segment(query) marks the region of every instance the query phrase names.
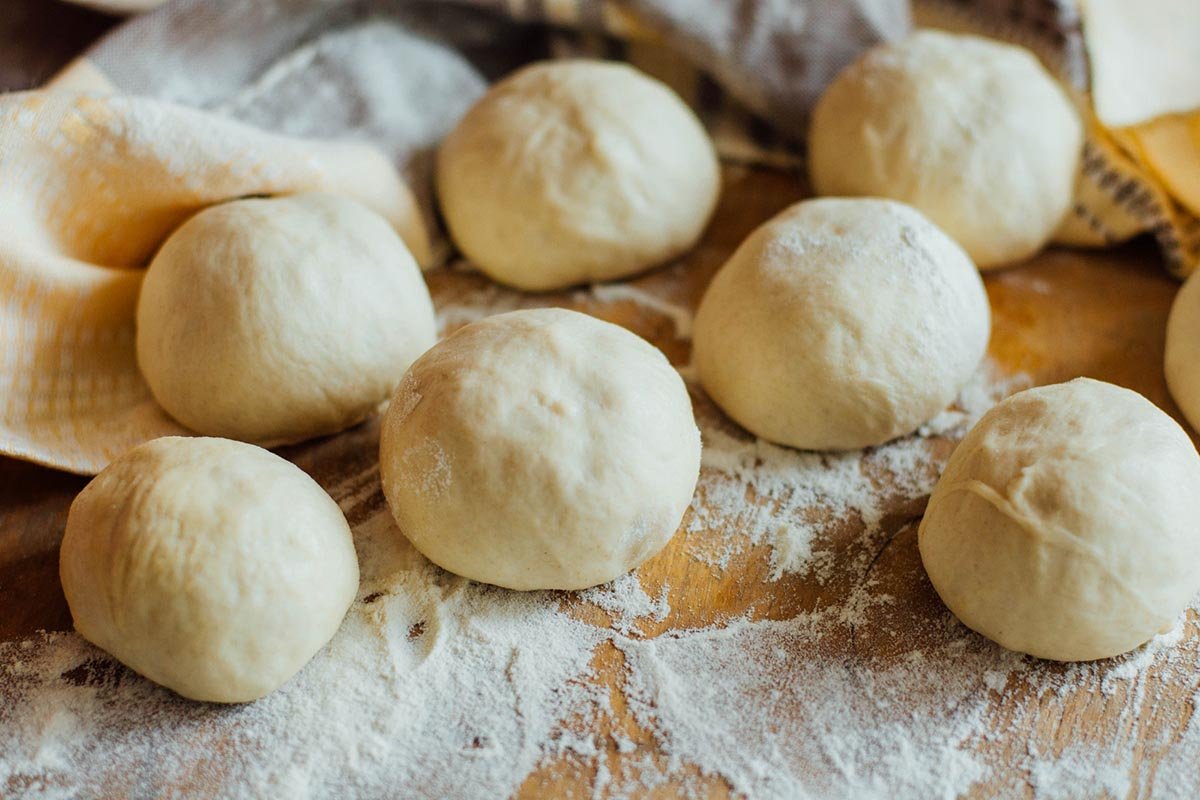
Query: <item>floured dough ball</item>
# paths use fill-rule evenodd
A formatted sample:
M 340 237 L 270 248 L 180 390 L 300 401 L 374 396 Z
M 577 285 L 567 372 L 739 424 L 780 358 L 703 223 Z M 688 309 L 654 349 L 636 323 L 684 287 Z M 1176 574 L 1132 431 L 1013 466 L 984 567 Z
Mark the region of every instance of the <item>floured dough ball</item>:
M 795 204 L 753 232 L 715 276 L 701 303 L 694 329 L 694 357 L 701 382 L 712 399 L 739 424 L 764 439 L 802 449 L 850 449 L 879 444 L 912 431 L 944 409 L 974 372 L 985 352 L 990 332 L 990 308 L 979 274 L 962 249 L 912 208 L 892 201 L 872 199 L 818 199 Z
M 191 699 L 220 702 L 247 702 L 267 695 L 295 675 L 334 634 L 358 590 L 358 565 L 350 530 L 338 506 L 311 478 L 294 465 L 256 446 L 222 439 L 166 437 L 141 445 L 117 458 L 88 485 L 71 505 L 60 556 L 61 581 L 78 633 L 138 673 Z
M 408 366 L 436 340 L 433 307 L 420 271 L 397 234 L 382 218 L 352 200 L 318 193 L 290 197 L 238 200 L 201 211 L 173 233 L 155 257 L 145 277 L 137 309 L 137 359 L 156 401 L 175 419 L 199 433 L 267 444 L 288 443 L 339 431 L 364 419 L 391 395 Z
M 466 115 L 438 152 L 437 183 L 441 205 L 455 243 L 474 264 L 495 280 L 526 290 L 550 290 L 578 283 L 619 278 L 659 265 L 691 249 L 699 238 L 715 206 L 719 190 L 719 168 L 712 143 L 694 113 L 666 86 L 624 64 L 581 60 L 540 63 L 525 68 L 495 85 Z
M 924 30 L 900 42 L 875 47 L 840 74 L 821 97 L 813 112 L 809 138 L 811 179 L 816 192 L 823 195 L 886 197 L 910 203 L 961 244 L 980 268 L 1000 266 L 1029 258 L 1046 244 L 1071 205 L 1082 143 L 1082 125 L 1066 93 L 1028 50 L 978 37 Z
M 579 589 L 612 580 L 659 552 L 676 530 L 691 499 L 699 471 L 700 439 L 685 384 L 660 351 L 626 329 L 573 311 L 544 309 L 500 314 L 463 327 L 420 358 L 405 377 L 384 418 L 379 464 L 385 496 L 402 533 L 431 561 L 461 576 L 514 589 Z
M 950 610 L 966 625 L 1009 649 L 1059 661 L 1092 660 L 1121 654 L 1168 630 L 1200 589 L 1200 457 L 1179 424 L 1136 392 L 1091 379 L 1027 390 L 1006 399 L 985 415 L 956 449 L 930 499 L 919 533 L 919 551 L 933 585 Z
M 1175 298 L 1168 321 L 1166 342 L 1165 371 L 1167 381 L 1171 394 L 1193 429 L 1200 431 L 1200 279 L 1195 272 L 1186 282 Z

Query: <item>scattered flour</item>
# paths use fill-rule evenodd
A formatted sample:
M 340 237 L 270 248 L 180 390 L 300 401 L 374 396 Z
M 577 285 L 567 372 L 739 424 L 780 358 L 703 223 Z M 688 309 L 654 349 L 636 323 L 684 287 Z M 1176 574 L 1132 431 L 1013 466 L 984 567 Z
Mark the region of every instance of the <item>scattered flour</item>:
M 691 311 L 661 298 L 647 290 L 629 283 L 592 284 L 586 292 L 578 293 L 602 303 L 629 301 L 667 317 L 672 322 L 677 338 L 690 338 L 692 331 L 693 315 Z
M 692 391 L 705 448 L 699 489 L 675 548 L 712 574 L 712 586 L 651 584 L 637 572 L 584 592 L 515 593 L 466 581 L 430 565 L 405 542 L 386 510 L 373 458 L 329 488 L 352 523 L 362 567 L 361 591 L 336 638 L 301 673 L 275 694 L 250 705 L 227 707 L 186 702 L 138 677 L 71 633 L 48 633 L 0 645 L 0 795 L 38 798 L 163 795 L 493 798 L 510 794 L 541 769 L 589 788 L 595 797 L 706 796 L 723 791 L 754 798 L 949 798 L 968 792 L 1039 797 L 1107 796 L 1195 797 L 1200 756 L 1200 645 L 1195 610 L 1173 630 L 1124 658 L 1062 666 L 1009 653 L 965 629 L 937 602 L 915 557 L 914 524 L 954 440 L 997 399 L 1021 385 L 985 366 L 953 407 L 910 437 L 862 452 L 831 455 L 793 451 L 751 438 L 723 418 L 694 385 Z M 443 282 L 433 276 L 442 332 L 487 314 L 547 302 L 476 282 Z M 769 601 L 727 620 L 706 611 L 705 598 L 732 576 L 756 581 Z M 614 294 L 594 289 L 567 297 L 587 307 L 604 299 L 638 302 L 685 332 L 691 321 L 648 289 Z M 370 451 L 377 431 L 368 426 L 317 446 Z M 1057 750 L 1040 751 L 1027 731 L 1060 719 Z M 1122 711 L 1094 719 L 1079 715 L 1078 700 L 1103 697 Z M 789 606 L 800 588 L 816 599 Z
M 664 621 L 670 612 L 669 597 L 670 585 L 665 583 L 660 589 L 657 598 L 652 598 L 643 588 L 636 572 L 626 574 L 608 584 L 582 591 L 578 595 L 579 600 L 593 605 L 612 615 L 612 629 L 626 635 L 636 635 L 638 631 L 636 623 L 641 620 Z
M 537 307 L 546 303 L 537 303 L 537 295 L 523 295 L 488 282 L 481 282 L 457 293 L 448 302 L 436 304 L 436 319 L 439 330 L 445 334 L 470 323 L 491 315 L 527 308 Z M 456 262 L 448 268 L 457 270 L 465 269 L 463 262 Z
M 690 555 L 718 569 L 727 569 L 731 559 L 749 548 L 768 543 L 772 548 L 770 577 L 775 580 L 786 574 L 811 572 L 814 579 L 823 583 L 838 566 L 830 556 L 814 549 L 814 540 L 850 522 L 865 527 L 867 536 L 877 533 L 887 511 L 930 494 L 940 470 L 931 438 L 960 437 L 995 402 L 1028 382 L 1023 378 L 1000 379 L 993 365 L 985 363 L 963 390 L 956 404 L 913 435 L 880 447 L 848 453 L 801 452 L 752 437 L 726 421 L 712 405 L 704 400 L 697 409 L 703 440 L 702 464 L 707 469 L 701 480 L 686 530 Z M 723 531 L 732 525 L 743 535 L 731 538 Z
M 581 778 L 597 797 L 702 796 L 904 798 L 954 797 L 975 790 L 988 796 L 1193 798 L 1200 794 L 1200 637 L 1196 609 L 1173 630 L 1127 656 L 1098 663 L 1058 665 L 1007 652 L 965 629 L 937 602 L 914 556 L 913 525 L 954 440 L 992 403 L 1021 384 L 984 368 L 952 407 L 908 438 L 860 453 L 821 455 L 775 447 L 738 431 L 692 386 L 705 448 L 699 490 L 675 547 L 713 576 L 712 585 L 652 585 L 636 573 L 582 593 L 516 593 L 472 583 L 431 566 L 405 542 L 386 511 L 373 458 L 329 488 L 351 520 L 362 567 L 361 591 L 337 636 L 299 675 L 271 696 L 250 705 L 228 707 L 188 702 L 136 676 L 72 633 L 47 633 L 0 645 L 0 797 L 58 798 L 128 796 L 495 798 L 514 792 L 537 770 Z M 369 18 L 310 37 L 240 93 L 209 106 L 239 119 L 297 135 L 359 137 L 386 143 L 429 212 L 430 149 L 485 86 L 476 69 L 448 48 Z M 554 303 L 592 310 L 602 304 L 633 303 L 687 339 L 693 318 L 653 277 L 553 296 L 526 296 L 463 275 L 450 282 L 431 275 L 442 333 L 489 314 Z M 707 591 L 736 591 L 721 579 L 755 573 L 756 590 L 785 606 L 748 607 L 739 617 L 668 625 L 704 606 Z M 223 75 L 192 74 L 162 53 L 173 82 L 156 93 L 193 103 L 225 86 Z M 1091 697 L 1115 702 L 1121 713 L 1097 718 L 1079 712 Z M 1026 731 L 1055 724 L 1054 750 L 1039 749 Z M 349 437 L 369 453 L 370 435 L 352 432 L 316 447 L 336 448 Z M 795 608 L 798 586 L 818 599 Z M 795 10 L 779 0 L 769 5 L 781 15 Z
M 385 510 L 354 526 L 364 574 L 360 596 L 333 642 L 279 692 L 251 705 L 228 707 L 189 703 L 133 675 L 72 634 L 50 634 L 0 646 L 0 795 L 37 797 L 158 796 L 169 787 L 182 794 L 234 797 L 385 797 L 410 791 L 428 797 L 492 797 L 511 792 L 548 752 L 547 745 L 560 721 L 569 714 L 601 706 L 607 698 L 589 683 L 591 652 L 606 633 L 564 615 L 550 597 L 497 590 L 448 575 L 424 561 L 401 539 Z

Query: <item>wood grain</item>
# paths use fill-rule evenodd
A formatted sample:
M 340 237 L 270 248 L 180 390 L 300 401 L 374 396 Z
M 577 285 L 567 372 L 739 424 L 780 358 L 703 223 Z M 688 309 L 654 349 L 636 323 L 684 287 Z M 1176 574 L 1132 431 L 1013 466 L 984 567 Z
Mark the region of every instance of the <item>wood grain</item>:
M 1021 267 L 986 276 L 995 319 L 990 355 L 1005 371 L 1025 373 L 1037 385 L 1087 375 L 1135 389 L 1180 419 L 1166 389 L 1161 369 L 1166 316 L 1178 285 L 1166 275 L 1152 246 L 1140 242 L 1117 250 L 1093 252 L 1052 250 Z M 840 599 L 868 576 L 896 600 L 870 625 L 854 629 L 849 641 L 836 644 L 836 658 L 860 660 L 866 669 L 901 657 L 918 643 L 937 639 L 944 611 L 923 574 L 916 548 L 916 524 L 925 502 L 897 499 L 888 509 L 879 535 L 864 538 L 861 523 L 851 521 L 832 535 L 835 563 L 845 568 L 823 584 L 794 575 L 767 582 L 771 554 L 765 545 L 735 555 L 728 569 L 721 572 L 686 555 L 677 540 L 638 571 L 643 586 L 652 596 L 668 585 L 671 612 L 663 621 L 643 624 L 640 636 L 715 624 L 737 616 L 783 619 Z M 976 744 L 997 778 L 971 792 L 977 796 L 1032 796 L 1032 788 L 1020 765 L 1022 752 L 1059 752 L 1075 743 L 1137 737 L 1136 786 L 1151 786 L 1156 764 L 1189 723 L 1200 678 L 1199 667 L 1190 682 L 1162 682 L 1135 699 L 1121 689 L 1105 693 L 1097 680 L 1082 679 L 1047 698 L 1012 679 L 990 709 L 990 734 Z M 57 549 L 70 502 L 84 480 L 9 460 L 0 460 L 0 640 L 16 639 L 40 629 L 67 630 L 71 624 L 57 579 Z M 701 245 L 681 262 L 633 281 L 680 306 L 694 308 L 714 271 L 752 228 L 803 195 L 799 181 L 783 173 L 736 168 L 727 171 L 725 193 L 714 223 Z M 280 451 L 329 488 L 354 475 L 363 485 L 361 507 L 350 510 L 351 521 L 378 511 L 383 499 L 373 487 L 378 425 L 373 421 L 335 437 Z M 576 291 L 514 298 L 516 305 L 565 305 L 623 324 L 656 343 L 677 365 L 688 363 L 690 344 L 668 316 L 626 299 L 602 300 L 603 294 Z M 603 735 L 617 728 L 638 746 L 632 754 L 621 754 L 610 736 L 604 758 L 612 775 L 623 776 L 633 759 L 657 752 L 654 738 L 636 724 L 621 695 L 624 667 L 622 652 L 606 643 L 595 655 L 596 680 L 611 689 L 613 719 L 579 724 Z M 521 797 L 590 796 L 595 768 L 565 757 L 543 765 L 524 782 Z M 488 289 L 486 280 L 474 273 L 443 270 L 428 276 L 438 305 Z M 607 613 L 564 592 L 562 607 L 589 623 L 608 626 Z M 723 780 L 694 771 L 689 782 L 716 798 L 730 794 Z M 1192 618 L 1182 647 L 1196 650 L 1200 635 Z M 650 797 L 673 797 L 681 786 L 677 781 L 652 790 Z M 693 396 L 700 414 L 719 414 L 698 391 Z M 940 440 L 932 445 L 947 454 L 954 443 Z M 1045 666 L 1070 676 L 1068 667 Z

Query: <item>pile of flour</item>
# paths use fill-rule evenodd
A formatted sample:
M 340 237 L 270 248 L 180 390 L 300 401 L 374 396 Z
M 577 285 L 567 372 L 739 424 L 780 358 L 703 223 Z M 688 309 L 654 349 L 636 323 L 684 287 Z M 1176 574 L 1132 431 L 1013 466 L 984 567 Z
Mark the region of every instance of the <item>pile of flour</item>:
M 427 563 L 398 533 L 382 499 L 373 454 L 378 428 L 369 425 L 331 441 L 361 456 L 361 470 L 326 484 L 352 522 L 362 568 L 361 593 L 333 642 L 281 690 L 251 705 L 224 707 L 186 702 L 131 673 L 72 633 L 50 633 L 0 647 L 0 795 L 40 797 L 187 794 L 233 797 L 498 797 L 518 790 L 531 774 L 581 781 L 597 797 L 639 797 L 655 787 L 699 797 L 718 787 L 754 797 L 950 797 L 985 782 L 994 791 L 1063 797 L 1086 785 L 1090 794 L 1186 795 L 1200 759 L 1200 723 L 1175 711 L 1200 705 L 1200 639 L 1194 619 L 1129 656 L 1097 664 L 1053 665 L 1005 651 L 960 626 L 933 597 L 915 555 L 915 520 L 954 439 L 1000 396 L 1020 386 L 984 368 L 954 406 L 917 435 L 861 453 L 821 455 L 778 448 L 740 433 L 693 390 L 705 447 L 698 496 L 673 547 L 717 586 L 755 574 L 763 602 L 719 620 L 704 608 L 705 585 L 651 584 L 636 573 L 582 593 L 515 593 L 462 580 Z M 489 286 L 433 281 L 443 331 L 489 313 L 545 301 Z M 1044 752 L 1007 733 L 1029 730 L 1029 719 L 1053 720 L 1080 694 L 1109 695 L 1124 702 L 1119 720 L 1064 720 L 1060 749 Z M 597 287 L 568 298 L 578 305 L 637 303 L 650 324 L 672 325 L 685 338 L 690 314 L 648 288 Z M 801 583 L 817 601 L 792 602 Z M 698 616 L 707 621 L 693 628 L 677 622 Z M 1152 725 L 1158 736 L 1145 742 L 1140 732 Z

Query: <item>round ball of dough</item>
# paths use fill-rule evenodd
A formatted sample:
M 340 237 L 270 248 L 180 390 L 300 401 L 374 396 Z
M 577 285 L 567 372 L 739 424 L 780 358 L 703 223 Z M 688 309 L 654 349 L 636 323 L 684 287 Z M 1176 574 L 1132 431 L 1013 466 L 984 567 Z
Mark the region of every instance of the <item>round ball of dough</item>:
M 467 114 L 439 148 L 436 187 L 453 240 L 473 263 L 495 280 L 526 290 L 550 290 L 579 283 L 619 278 L 659 265 L 693 248 L 715 207 L 721 179 L 713 145 L 693 112 L 668 87 L 624 64 L 582 60 L 539 63 L 525 68 L 495 85 Z
M 382 218 L 352 200 L 320 193 L 230 202 L 200 212 L 172 234 L 155 257 L 145 276 L 137 308 L 137 359 L 156 401 L 175 419 L 199 433 L 267 444 L 287 443 L 336 432 L 362 420 L 388 399 L 409 365 L 436 340 L 433 307 L 420 271 L 397 234 Z
M 501 314 L 464 327 L 419 358 L 402 382 L 382 424 L 380 464 L 384 493 L 400 529 L 423 555 L 447 570 L 472 579 L 519 590 L 585 588 L 614 579 L 660 551 L 674 534 L 692 497 L 700 465 L 700 439 L 685 384 L 660 351 L 624 328 L 570 310 L 542 309 Z
M 875 47 L 838 75 L 817 103 L 811 119 L 809 164 L 813 187 L 821 195 L 888 197 L 913 205 L 964 247 L 980 269 L 1026 260 L 1046 244 L 1071 205 L 1082 143 L 1082 126 L 1069 98 L 1033 55 L 1023 48 L 972 36 L 923 31 L 897 43 Z
M 985 415 L 956 449 L 932 494 L 919 531 L 919 552 L 934 587 L 951 611 L 966 625 L 1009 649 L 1059 661 L 1092 660 L 1121 654 L 1168 630 L 1200 588 L 1200 456 L 1176 421 L 1135 392 L 1088 378 L 1029 390 L 1006 399 Z
M 300 468 L 257 446 L 221 439 L 166 437 L 139 446 L 117 458 L 90 483 L 71 505 L 60 556 L 61 581 L 78 633 L 138 673 L 191 699 L 220 702 L 245 702 L 265 696 L 287 681 L 333 636 L 358 590 L 358 565 L 350 530 L 337 504 Z
M 912 431 L 944 409 L 974 372 L 986 350 L 990 329 L 990 308 L 979 274 L 963 250 L 912 208 L 892 201 L 873 199 L 817 199 L 795 204 L 753 232 L 715 276 L 701 303 L 694 326 L 694 358 L 702 384 L 712 399 L 739 424 L 764 439 L 798 448 L 820 450 L 854 449 L 879 444 Z
M 1175 298 L 1168 321 L 1166 341 L 1165 368 L 1166 380 L 1172 396 L 1193 428 L 1200 432 L 1200 281 L 1194 273 L 1186 282 Z

